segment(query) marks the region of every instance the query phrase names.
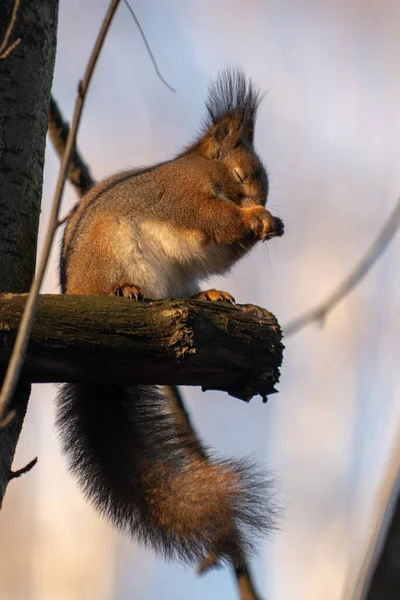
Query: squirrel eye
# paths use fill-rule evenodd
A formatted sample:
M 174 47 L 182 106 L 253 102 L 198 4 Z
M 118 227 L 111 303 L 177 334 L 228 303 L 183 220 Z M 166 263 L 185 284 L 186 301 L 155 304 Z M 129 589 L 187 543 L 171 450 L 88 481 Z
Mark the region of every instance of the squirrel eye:
M 235 174 L 237 179 L 240 183 L 244 183 L 244 177 L 242 171 L 239 169 L 234 169 L 234 174 Z

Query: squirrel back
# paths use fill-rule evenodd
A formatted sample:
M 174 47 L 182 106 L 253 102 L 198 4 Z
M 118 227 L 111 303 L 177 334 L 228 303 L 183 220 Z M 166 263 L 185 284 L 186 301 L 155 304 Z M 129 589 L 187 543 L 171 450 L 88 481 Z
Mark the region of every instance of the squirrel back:
M 200 137 L 174 159 L 151 167 L 118 174 L 94 186 L 81 201 L 66 226 L 61 253 L 61 283 L 63 294 L 115 294 L 138 298 L 189 297 L 198 292 L 198 281 L 213 273 L 224 273 L 259 240 L 282 235 L 283 223 L 264 208 L 268 191 L 268 176 L 253 147 L 256 112 L 260 97 L 240 71 L 225 71 L 211 88 L 207 105 L 208 117 Z M 83 490 L 94 505 L 118 527 L 129 532 L 164 555 L 197 561 L 208 554 L 242 564 L 256 537 L 267 534 L 271 526 L 268 482 L 249 461 L 215 459 L 191 436 L 158 387 L 88 385 L 65 384 L 59 399 L 58 423 L 65 452 Z

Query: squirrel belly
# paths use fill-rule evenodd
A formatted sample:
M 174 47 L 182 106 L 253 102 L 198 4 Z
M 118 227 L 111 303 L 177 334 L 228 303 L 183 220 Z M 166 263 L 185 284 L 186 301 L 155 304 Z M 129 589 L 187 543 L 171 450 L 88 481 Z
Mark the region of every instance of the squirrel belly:
M 199 291 L 198 281 L 214 273 L 224 273 L 259 241 L 283 235 L 283 223 L 266 209 L 269 179 L 253 145 L 256 112 L 260 98 L 241 72 L 225 71 L 211 88 L 207 104 L 208 117 L 202 135 L 175 159 L 147 168 L 118 174 L 94 186 L 81 201 L 67 223 L 62 245 L 60 275 L 62 292 L 68 294 L 100 295 L 117 294 L 125 287 L 134 298 L 190 297 Z M 158 387 L 85 384 L 64 384 L 59 396 L 57 421 L 64 451 L 83 491 L 96 508 L 117 526 L 165 556 L 198 562 L 208 554 L 241 566 L 258 536 L 264 536 L 271 530 L 273 513 L 269 505 L 269 481 L 247 460 L 225 460 L 214 458 L 193 435 Z

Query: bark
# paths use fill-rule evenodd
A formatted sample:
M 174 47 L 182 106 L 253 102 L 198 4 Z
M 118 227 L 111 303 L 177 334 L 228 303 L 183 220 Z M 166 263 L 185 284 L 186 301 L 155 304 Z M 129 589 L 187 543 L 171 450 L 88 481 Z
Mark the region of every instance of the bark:
M 171 300 L 136 302 L 122 298 L 106 297 L 42 295 L 22 374 L 24 379 L 31 382 L 68 382 L 87 381 L 130 384 L 199 385 L 206 389 L 220 389 L 242 399 L 248 399 L 256 394 L 267 396 L 275 391 L 274 387 L 279 378 L 279 369 L 282 359 L 281 330 L 274 316 L 267 311 L 253 305 L 233 306 L 229 304 L 190 300 Z M 7 364 L 26 297 L 25 295 L 0 295 L 0 368 Z
M 10 41 L 21 38 L 19 45 L 5 58 L 0 61 L 0 291 L 17 293 L 28 292 L 34 273 L 36 256 L 37 236 L 42 188 L 44 158 L 49 100 L 55 59 L 58 0 L 22 0 Z M 7 486 L 15 449 L 21 429 L 29 395 L 29 386 L 24 384 L 19 386 L 14 398 L 16 416 L 8 427 L 0 430 L 0 506 Z M 14 4 L 14 0 L 1 0 L 0 5 L 0 43 L 9 24 Z

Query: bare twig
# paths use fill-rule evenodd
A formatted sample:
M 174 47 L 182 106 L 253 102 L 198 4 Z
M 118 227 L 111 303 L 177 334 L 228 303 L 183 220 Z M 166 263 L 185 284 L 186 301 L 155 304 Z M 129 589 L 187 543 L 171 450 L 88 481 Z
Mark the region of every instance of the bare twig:
M 16 413 L 15 409 L 11 409 L 6 415 L 0 422 L 0 429 L 4 428 L 5 427 L 13 420 L 16 415 Z
M 48 133 L 54 148 L 61 161 L 64 155 L 70 128 L 69 122 L 65 121 L 60 109 L 55 99 L 51 96 L 48 119 Z M 93 178 L 89 167 L 84 160 L 75 144 L 71 157 L 67 175 L 67 178 L 74 187 L 79 197 L 82 198 L 96 183 L 95 179 Z M 77 209 L 78 203 L 63 217 L 58 220 L 58 226 L 62 226 Z
M 235 573 L 236 577 L 241 600 L 261 600 L 256 591 L 255 586 L 248 568 L 244 567 L 235 569 Z
M 9 477 L 9 481 L 10 480 L 17 478 L 30 471 L 36 464 L 38 460 L 38 457 L 36 457 L 32 460 L 24 467 L 15 471 L 10 471 Z
M 383 253 L 394 236 L 400 225 L 400 197 L 393 211 L 388 218 L 373 244 L 365 256 L 343 282 L 330 295 L 326 300 L 316 307 L 306 312 L 283 327 L 284 335 L 287 337 L 297 332 L 303 328 L 315 322 L 323 324 L 327 316 L 344 297 L 349 294 L 352 289 L 357 286 L 370 270 L 377 260 Z
M 72 152 L 75 146 L 77 133 L 88 88 L 101 50 L 114 15 L 121 0 L 112 0 L 102 24 L 95 44 L 88 62 L 83 80 L 79 82 L 78 91 L 72 123 L 65 150 L 61 163 L 56 189 L 53 199 L 51 213 L 37 274 L 33 282 L 21 321 L 17 336 L 0 395 L 0 421 L 6 414 L 10 400 L 15 390 L 24 358 L 38 303 L 38 296 L 48 262 L 54 238 L 58 225 L 58 217 L 69 164 Z
M 168 89 L 174 93 L 177 91 L 171 86 L 168 83 L 161 74 L 158 67 L 157 63 L 152 52 L 143 29 L 139 21 L 129 3 L 128 0 L 123 0 L 128 9 L 131 15 L 135 22 L 146 48 L 154 67 L 156 73 L 158 77 L 164 84 Z
M 21 40 L 21 38 L 17 38 L 12 44 L 11 43 L 8 47 L 1 55 L 0 53 L 0 59 L 4 59 L 8 57 L 15 48 L 20 44 Z
M 15 25 L 16 19 L 20 4 L 20 0 L 15 0 L 13 9 L 9 25 L 6 31 L 3 41 L 0 45 L 0 59 L 4 59 L 8 57 L 13 50 L 18 46 L 21 41 L 21 38 L 18 38 L 13 42 L 9 45 L 9 41 Z
M 73 206 L 70 211 L 67 212 L 66 215 L 58 220 L 58 227 L 61 226 L 66 223 L 75 211 L 77 208 L 79 204 L 79 202 Z

